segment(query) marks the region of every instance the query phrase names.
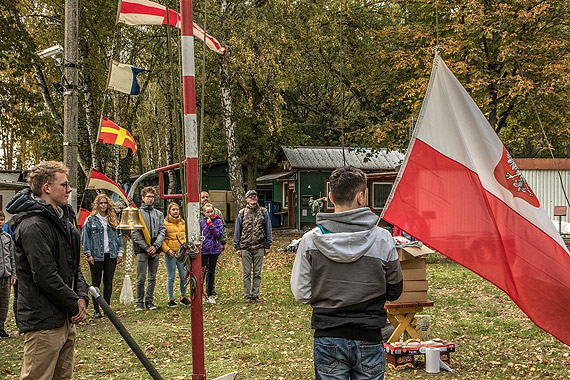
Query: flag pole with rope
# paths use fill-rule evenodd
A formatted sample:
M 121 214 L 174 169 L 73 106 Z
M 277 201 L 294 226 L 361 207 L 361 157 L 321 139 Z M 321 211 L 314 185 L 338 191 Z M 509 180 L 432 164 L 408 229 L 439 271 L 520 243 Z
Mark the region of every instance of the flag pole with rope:
M 184 114 L 184 141 L 186 176 L 186 196 L 187 208 L 186 223 L 188 242 L 197 248 L 197 254 L 191 261 L 191 271 L 190 275 L 192 286 L 196 286 L 196 291 L 192 293 L 191 304 L 191 332 L 193 380 L 206 380 L 204 357 L 203 307 L 201 292 L 202 286 L 200 243 L 200 233 L 199 220 L 200 214 L 198 168 L 198 150 L 196 104 L 193 24 L 191 0 L 180 0 L 181 29 L 182 67 Z

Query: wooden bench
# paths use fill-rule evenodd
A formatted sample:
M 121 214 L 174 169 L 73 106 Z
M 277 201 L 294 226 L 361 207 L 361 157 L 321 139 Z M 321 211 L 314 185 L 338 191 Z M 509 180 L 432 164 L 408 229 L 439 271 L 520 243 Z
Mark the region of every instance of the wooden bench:
M 415 314 L 421 312 L 424 307 L 429 307 L 434 305 L 434 301 L 427 301 L 405 302 L 386 302 L 385 307 L 388 319 L 394 327 L 395 329 L 386 343 L 391 343 L 399 341 L 401 336 L 406 332 L 414 339 L 420 339 L 419 335 L 412 324 Z

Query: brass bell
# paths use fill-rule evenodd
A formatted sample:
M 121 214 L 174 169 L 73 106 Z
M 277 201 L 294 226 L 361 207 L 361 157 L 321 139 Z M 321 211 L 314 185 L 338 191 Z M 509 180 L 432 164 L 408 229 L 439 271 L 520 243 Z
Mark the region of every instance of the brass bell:
M 120 223 L 117 229 L 128 230 L 140 230 L 144 228 L 140 221 L 139 216 L 139 212 L 137 208 L 129 206 L 122 210 Z

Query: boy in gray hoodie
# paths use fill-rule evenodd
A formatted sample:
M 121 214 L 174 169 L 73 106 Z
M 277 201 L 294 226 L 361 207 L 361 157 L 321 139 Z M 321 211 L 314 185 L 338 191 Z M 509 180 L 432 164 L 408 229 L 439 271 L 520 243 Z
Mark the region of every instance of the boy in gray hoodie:
M 403 281 L 397 253 L 390 233 L 376 226 L 379 218 L 366 207 L 366 175 L 359 169 L 350 166 L 337 169 L 331 174 L 329 198 L 335 207 L 335 213 L 319 213 L 316 218 L 317 227 L 304 235 L 298 247 L 291 277 L 291 289 L 298 302 L 311 304 L 313 311 L 310 328 L 314 329 L 314 366 L 317 380 L 378 380 L 384 378 L 385 359 L 381 331 L 386 322 L 385 300 L 397 300 L 402 291 Z

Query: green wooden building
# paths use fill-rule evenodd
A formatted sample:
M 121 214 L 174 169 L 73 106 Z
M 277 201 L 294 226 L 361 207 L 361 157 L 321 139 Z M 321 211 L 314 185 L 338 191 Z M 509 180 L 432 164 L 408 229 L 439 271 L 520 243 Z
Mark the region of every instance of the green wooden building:
M 256 180 L 259 186 L 270 187 L 273 196 L 270 206 L 270 211 L 274 226 L 299 229 L 315 226 L 315 217 L 312 213 L 311 201 L 328 196 L 328 179 L 335 168 L 350 165 L 360 168 L 368 174 L 368 184 L 369 206 L 375 213 L 380 213 L 387 199 L 396 176 L 396 171 L 403 160 L 404 155 L 397 151 L 345 148 L 327 147 L 282 147 L 275 164 L 270 165 L 265 171 L 263 175 Z M 334 207 L 329 201 L 325 200 L 321 211 L 333 213 Z

